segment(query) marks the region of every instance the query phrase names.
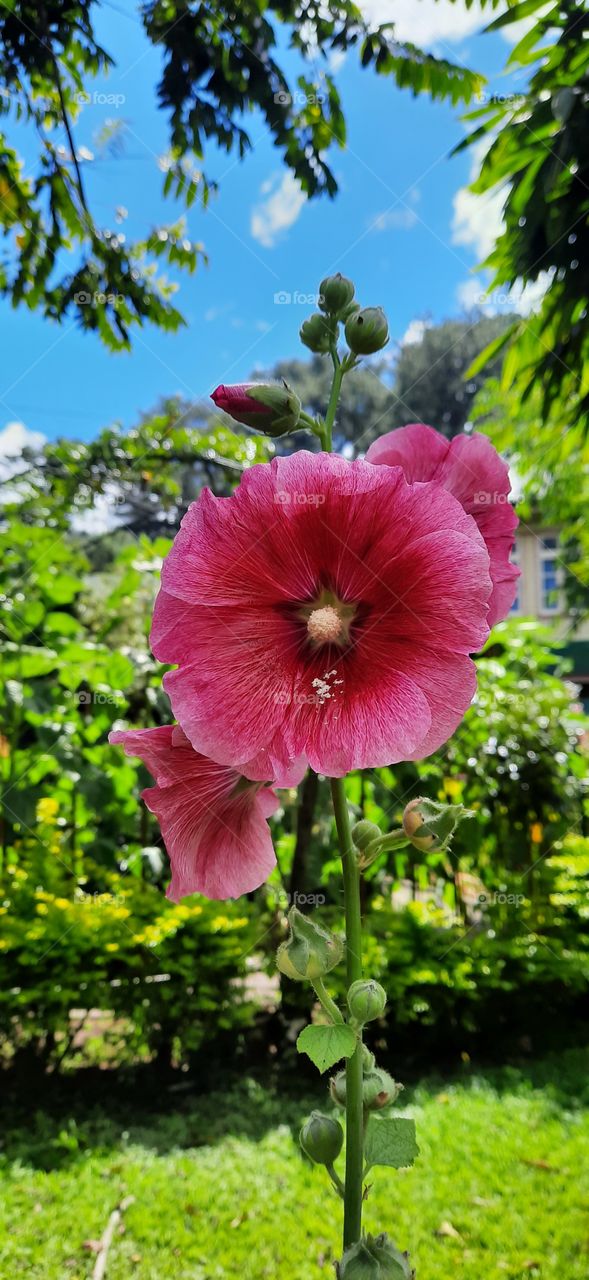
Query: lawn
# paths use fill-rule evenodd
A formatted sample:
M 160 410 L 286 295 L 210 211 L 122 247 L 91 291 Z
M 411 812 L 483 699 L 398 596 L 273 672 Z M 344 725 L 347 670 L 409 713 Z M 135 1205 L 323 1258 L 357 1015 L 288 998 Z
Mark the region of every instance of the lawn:
M 19 1103 L 5 1127 L 1 1158 L 0 1273 L 7 1277 L 82 1280 L 90 1276 L 96 1259 L 90 1243 L 102 1234 L 112 1208 L 125 1196 L 135 1196 L 109 1254 L 107 1280 L 322 1280 L 333 1275 L 332 1262 L 338 1251 L 340 1207 L 321 1170 L 306 1166 L 299 1154 L 296 1136 L 299 1122 L 318 1097 L 279 1099 L 273 1089 L 248 1080 L 213 1094 L 196 1096 L 189 1086 L 163 1091 L 151 1105 L 114 1093 L 110 1103 L 80 1105 L 74 1088 L 71 1102 L 25 1115 Z M 586 1280 L 589 1270 L 589 1052 L 575 1050 L 531 1067 L 474 1073 L 467 1065 L 461 1078 L 422 1082 L 406 1092 L 407 1111 L 417 1119 L 421 1156 L 412 1171 L 377 1171 L 366 1207 L 366 1227 L 389 1230 L 403 1249 L 410 1245 L 419 1280 Z

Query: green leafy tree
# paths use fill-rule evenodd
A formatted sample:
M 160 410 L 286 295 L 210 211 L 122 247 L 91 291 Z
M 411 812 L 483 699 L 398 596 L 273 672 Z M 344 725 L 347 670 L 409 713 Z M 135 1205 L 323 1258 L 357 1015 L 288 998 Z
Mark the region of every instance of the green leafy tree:
M 0 113 L 6 127 L 0 134 L 0 223 L 7 247 L 0 264 L 0 294 L 56 320 L 74 317 L 82 328 L 96 330 L 110 349 L 128 348 L 133 327 L 148 322 L 174 330 L 184 321 L 172 302 L 174 288 L 164 271 L 173 266 L 193 272 L 203 257 L 203 246 L 188 239 L 182 218 L 166 228 L 154 227 L 136 244 L 98 226 L 87 194 L 84 172 L 92 157 L 76 140 L 76 128 L 96 77 L 114 69 L 113 57 L 96 41 L 93 5 L 74 0 L 51 0 L 40 7 L 29 0 L 5 0 L 0 9 Z M 248 0 L 248 4 L 195 4 L 187 0 L 148 0 L 138 11 L 147 41 L 160 51 L 163 66 L 155 93 L 169 120 L 169 149 L 164 161 L 164 193 L 206 206 L 215 187 L 202 168 L 211 143 L 241 158 L 253 147 L 246 116 L 259 111 L 284 162 L 309 197 L 336 193 L 337 183 L 326 156 L 332 146 L 345 146 L 346 127 L 339 90 L 327 63 L 331 54 L 356 50 L 361 63 L 405 88 L 454 101 L 468 101 L 483 81 L 479 75 L 396 39 L 392 22 L 372 28 L 352 0 L 331 0 L 320 6 L 287 0 Z M 19 123 L 25 122 L 38 137 L 38 163 L 27 172 L 14 140 Z M 300 74 L 289 76 L 276 51 L 286 43 L 296 52 Z M 98 143 L 115 150 L 124 143 L 124 129 L 105 129 Z M 68 249 L 73 266 L 63 258 Z
M 544 297 L 535 315 L 517 321 L 493 343 L 473 366 L 473 373 L 511 339 L 503 370 L 503 390 L 516 386 L 522 400 L 541 392 L 541 409 L 545 418 L 557 402 L 567 406 L 570 417 L 582 421 L 585 431 L 589 428 L 589 206 L 589 10 L 574 0 L 548 6 L 540 0 L 511 4 L 491 25 L 489 30 L 506 29 L 522 18 L 533 21 L 509 55 L 507 70 L 525 72 L 530 81 L 522 91 L 492 98 L 466 118 L 473 127 L 463 146 L 488 139 L 489 146 L 472 190 L 480 194 L 504 192 L 503 230 L 484 265 L 492 270 L 491 288 L 511 287 L 517 282 L 545 284 Z
M 6 517 L 17 514 L 20 519 L 68 531 L 73 526 L 84 531 L 84 542 L 94 566 L 112 558 L 112 549 L 104 551 L 105 536 L 94 537 L 92 515 L 101 500 L 111 533 L 107 548 L 121 546 L 121 531 L 132 537 L 142 534 L 155 538 L 167 532 L 173 536 L 186 509 L 206 483 L 219 496 L 229 493 L 240 477 L 244 467 L 271 457 L 272 447 L 269 441 L 238 431 L 209 406 L 170 397 L 142 416 L 137 426 L 126 434 L 116 427 L 108 427 L 89 443 L 63 437 L 38 449 L 28 448 L 23 452 L 24 469 L 0 485 L 9 494 L 4 506 Z
M 390 427 L 418 421 L 432 425 L 449 437 L 459 434 L 470 419 L 473 401 L 484 380 L 481 374 L 468 375 L 468 369 L 477 355 L 493 340 L 507 331 L 510 321 L 504 316 L 486 317 L 476 313 L 468 320 L 449 320 L 435 326 L 425 327 L 420 342 L 402 345 L 395 364 L 393 389 L 394 397 Z M 499 372 L 501 362 L 498 357 L 485 373 Z

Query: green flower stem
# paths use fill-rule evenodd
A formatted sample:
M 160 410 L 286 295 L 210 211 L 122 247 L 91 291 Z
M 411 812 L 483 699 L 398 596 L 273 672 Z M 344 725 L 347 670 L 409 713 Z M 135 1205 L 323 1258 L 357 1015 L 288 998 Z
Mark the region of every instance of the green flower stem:
M 341 363 L 337 354 L 337 350 L 334 346 L 331 352 L 332 359 L 334 367 L 334 371 L 330 396 L 327 411 L 325 416 L 323 434 L 323 446 L 325 451 L 328 452 L 332 450 L 332 434 L 336 411 L 338 401 L 345 369 Z
M 362 1042 L 359 1034 L 358 1046 L 346 1065 L 346 1160 L 344 1210 L 344 1249 L 360 1240 L 361 1234 L 363 1192 L 363 1155 L 364 1135 Z M 348 985 L 362 977 L 362 947 L 360 885 L 360 876 L 353 845 L 345 789 L 345 780 L 333 778 L 331 782 L 333 805 L 342 861 L 346 930 L 346 956 Z
M 344 1185 L 333 1165 L 326 1165 L 326 1167 L 328 1174 L 337 1192 L 341 1199 L 344 1199 L 345 1193 Z
M 322 1007 L 329 1017 L 330 1021 L 335 1024 L 342 1024 L 344 1020 L 342 1013 L 332 998 L 327 991 L 321 978 L 317 978 L 312 981 L 313 988 Z

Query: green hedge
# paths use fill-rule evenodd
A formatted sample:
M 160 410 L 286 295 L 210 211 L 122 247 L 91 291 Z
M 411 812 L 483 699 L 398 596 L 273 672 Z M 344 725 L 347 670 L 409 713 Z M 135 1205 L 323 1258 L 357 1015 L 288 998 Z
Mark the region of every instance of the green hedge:
M 205 1039 L 242 1026 L 251 1017 L 244 991 L 246 958 L 256 938 L 252 916 L 239 904 L 216 904 L 195 897 L 177 906 L 167 902 L 159 888 L 130 877 L 113 876 L 113 892 L 90 894 L 76 889 L 70 897 L 39 887 L 27 871 L 15 866 L 9 891 L 0 908 L 0 1043 L 6 1056 L 26 1051 L 46 1062 L 57 1059 L 76 1048 L 70 1042 L 77 1023 L 88 1010 L 108 1011 L 106 1041 L 112 1040 L 114 1054 L 156 1055 L 163 1060 L 183 1060 L 200 1047 Z M 85 1030 L 92 1026 L 92 1018 L 86 1019 Z

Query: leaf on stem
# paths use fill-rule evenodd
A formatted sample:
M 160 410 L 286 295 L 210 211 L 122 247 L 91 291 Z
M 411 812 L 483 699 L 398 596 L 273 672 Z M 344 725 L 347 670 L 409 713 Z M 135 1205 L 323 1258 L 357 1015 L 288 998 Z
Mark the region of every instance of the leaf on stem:
M 307 1054 L 322 1074 L 343 1058 L 350 1058 L 355 1050 L 357 1042 L 356 1032 L 348 1025 L 343 1023 L 335 1025 L 309 1025 L 300 1034 L 297 1040 L 297 1051 Z
M 366 1166 L 382 1165 L 399 1169 L 411 1166 L 419 1153 L 416 1140 L 415 1121 L 404 1117 L 378 1117 L 371 1115 L 368 1122 L 365 1145 Z

